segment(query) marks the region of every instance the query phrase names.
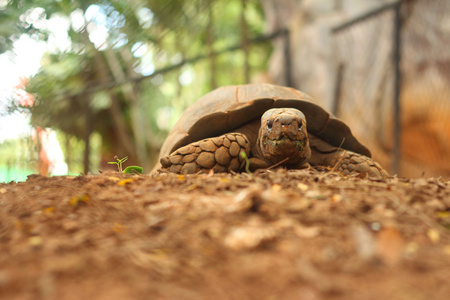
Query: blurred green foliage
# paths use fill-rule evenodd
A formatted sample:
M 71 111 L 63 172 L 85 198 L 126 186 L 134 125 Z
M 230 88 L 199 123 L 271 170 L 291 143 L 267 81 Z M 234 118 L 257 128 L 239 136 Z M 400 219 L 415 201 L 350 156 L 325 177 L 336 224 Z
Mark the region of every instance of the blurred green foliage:
M 37 154 L 33 150 L 34 144 L 30 136 L 22 138 L 7 140 L 0 142 L 0 182 L 21 181 L 26 180 L 28 174 L 34 173 L 36 172 L 35 167 L 37 158 Z
M 184 109 L 202 95 L 218 86 L 245 83 L 252 75 L 264 70 L 271 50 L 269 42 L 251 46 L 248 39 L 263 34 L 264 19 L 260 2 L 256 0 L 135 0 L 129 1 L 107 0 L 102 1 L 40 0 L 10 0 L 0 6 L 0 53 L 11 48 L 11 44 L 22 34 L 27 34 L 38 40 L 47 40 L 53 45 L 43 59 L 41 70 L 29 80 L 26 90 L 34 96 L 35 104 L 28 108 L 32 114 L 31 123 L 36 126 L 55 128 L 71 137 L 81 140 L 95 132 L 102 137 L 101 148 L 103 158 L 128 155 L 131 161 L 146 168 L 154 162 L 163 140 Z M 67 23 L 68 48 L 55 37 L 55 29 L 50 26 L 50 21 L 59 19 Z M 235 45 L 247 49 L 221 53 L 221 50 Z M 168 72 L 157 71 L 173 65 L 177 66 Z M 197 56 L 204 57 L 194 62 L 184 63 Z

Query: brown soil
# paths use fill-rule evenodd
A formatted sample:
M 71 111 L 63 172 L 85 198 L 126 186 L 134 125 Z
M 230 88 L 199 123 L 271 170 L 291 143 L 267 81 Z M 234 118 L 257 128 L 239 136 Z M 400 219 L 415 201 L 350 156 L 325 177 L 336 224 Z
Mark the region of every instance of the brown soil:
M 25 182 L 0 185 L 0 299 L 307 299 L 450 299 L 450 181 L 441 179 L 409 179 L 393 178 L 377 180 L 342 177 L 336 173 L 311 170 L 272 170 L 251 175 L 237 174 L 180 176 L 169 174 L 135 176 L 109 172 L 97 176 L 55 177 L 32 176 Z

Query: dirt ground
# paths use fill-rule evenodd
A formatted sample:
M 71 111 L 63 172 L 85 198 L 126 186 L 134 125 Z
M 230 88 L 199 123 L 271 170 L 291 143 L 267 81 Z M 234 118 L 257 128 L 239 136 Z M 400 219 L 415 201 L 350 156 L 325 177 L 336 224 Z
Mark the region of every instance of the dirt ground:
M 183 176 L 165 173 L 149 175 L 126 175 L 116 172 L 107 172 L 97 175 L 70 177 L 45 177 L 33 174 L 26 182 L 0 184 L 0 299 L 306 299 L 388 299 L 429 300 L 450 299 L 450 180 L 437 178 L 419 179 L 391 178 L 378 180 L 343 177 L 337 173 L 312 170 L 287 171 L 280 169 L 259 172 L 254 174 L 216 174 Z

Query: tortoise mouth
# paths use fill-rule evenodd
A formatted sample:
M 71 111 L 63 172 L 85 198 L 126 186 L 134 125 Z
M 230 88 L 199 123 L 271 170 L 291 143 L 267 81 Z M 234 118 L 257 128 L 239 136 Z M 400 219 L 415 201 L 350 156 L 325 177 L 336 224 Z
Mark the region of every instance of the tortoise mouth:
M 282 136 L 281 138 L 271 139 L 267 138 L 267 144 L 270 146 L 277 148 L 283 148 L 287 147 L 291 148 L 294 147 L 298 149 L 297 151 L 303 151 L 304 148 L 306 144 L 307 140 L 306 138 L 298 140 L 299 139 L 292 139 L 287 136 Z
M 273 158 L 277 157 L 276 161 L 281 158 L 293 157 L 297 157 L 301 156 L 301 153 L 304 153 L 307 146 L 307 138 L 301 139 L 292 139 L 287 136 L 283 136 L 275 139 L 273 138 L 266 138 L 265 149 L 266 154 L 267 154 Z
M 267 138 L 267 142 L 272 144 L 276 146 L 279 145 L 290 144 L 294 144 L 298 147 L 304 147 L 306 143 L 306 138 L 300 139 L 291 138 L 288 136 L 284 135 L 279 138 Z

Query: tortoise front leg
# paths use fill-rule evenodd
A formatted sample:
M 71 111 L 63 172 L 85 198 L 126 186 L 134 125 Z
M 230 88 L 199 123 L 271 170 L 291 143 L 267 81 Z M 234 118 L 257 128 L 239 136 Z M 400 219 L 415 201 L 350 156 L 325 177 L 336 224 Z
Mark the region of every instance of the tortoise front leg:
M 200 141 L 194 142 L 178 149 L 169 155 L 160 159 L 162 168 L 171 172 L 185 174 L 206 173 L 212 170 L 216 173 L 234 171 L 239 171 L 243 166 L 245 162 L 243 158 L 239 155 L 242 150 L 249 156 L 250 150 L 249 140 L 246 136 L 240 133 L 230 133 L 224 135 L 212 138 L 208 138 Z
M 337 162 L 337 169 L 347 175 L 355 172 L 360 174 L 360 177 L 366 177 L 367 175 L 370 177 L 388 177 L 389 175 L 386 170 L 383 169 L 379 163 L 368 157 L 351 151 L 345 150 L 339 150 L 338 153 L 342 152 L 341 156 Z
M 322 153 L 314 157 L 319 158 L 317 162 L 311 159 L 311 165 L 324 165 L 339 171 L 349 176 L 352 173 L 359 173 L 359 177 L 388 177 L 389 175 L 386 170 L 383 169 L 379 163 L 368 157 L 348 150 L 339 149 L 335 152 L 326 154 Z

